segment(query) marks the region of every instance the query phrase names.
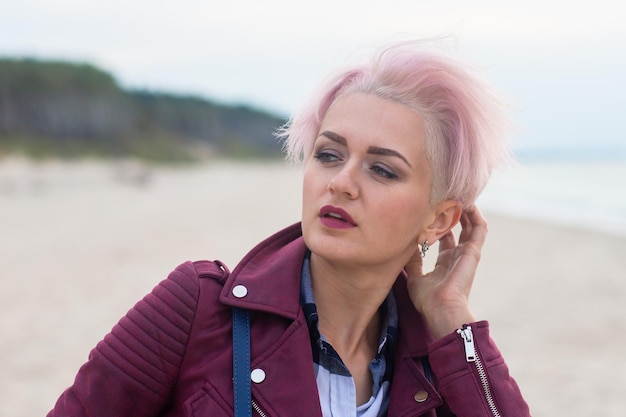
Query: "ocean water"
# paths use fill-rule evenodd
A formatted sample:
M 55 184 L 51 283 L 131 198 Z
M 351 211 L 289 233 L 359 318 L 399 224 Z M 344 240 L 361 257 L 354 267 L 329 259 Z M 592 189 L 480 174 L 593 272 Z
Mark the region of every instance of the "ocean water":
M 478 201 L 481 209 L 508 215 L 551 222 L 619 236 L 626 237 L 626 148 L 615 147 L 605 148 L 532 150 L 518 151 L 518 164 L 495 173 Z

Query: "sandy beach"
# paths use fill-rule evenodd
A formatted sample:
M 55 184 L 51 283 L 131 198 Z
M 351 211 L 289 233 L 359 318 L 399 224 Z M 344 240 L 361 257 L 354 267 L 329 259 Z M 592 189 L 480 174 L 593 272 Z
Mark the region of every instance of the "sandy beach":
M 147 293 L 177 265 L 189 259 L 220 259 L 232 267 L 257 242 L 300 218 L 300 169 L 279 164 L 243 163 L 219 163 L 188 168 L 151 168 L 131 163 L 106 164 L 97 162 L 35 163 L 14 159 L 0 161 L 0 345 L 0 417 L 43 417 L 68 385 L 92 348 L 133 304 Z M 486 213 L 491 228 L 471 300 L 477 317 L 490 320 L 493 334 L 536 417 L 559 416 L 584 416 L 623 417 L 626 413 L 626 285 L 626 238 Z M 435 247 L 429 254 L 430 261 L 435 257 Z

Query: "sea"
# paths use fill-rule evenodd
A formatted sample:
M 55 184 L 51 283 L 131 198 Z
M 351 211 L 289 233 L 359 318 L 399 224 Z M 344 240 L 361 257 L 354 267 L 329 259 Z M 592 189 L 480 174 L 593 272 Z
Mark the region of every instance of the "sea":
M 516 149 L 516 163 L 496 171 L 477 202 L 481 210 L 564 225 L 626 238 L 626 146 L 591 146 L 587 147 L 569 147 L 534 149 Z

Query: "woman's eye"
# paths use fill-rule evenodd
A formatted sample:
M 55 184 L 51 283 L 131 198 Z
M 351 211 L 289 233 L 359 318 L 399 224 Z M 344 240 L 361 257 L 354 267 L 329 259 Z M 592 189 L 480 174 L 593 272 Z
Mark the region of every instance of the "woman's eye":
M 383 166 L 377 165 L 373 165 L 370 169 L 373 173 L 379 176 L 389 179 L 393 179 L 398 178 L 398 176 L 395 172 L 390 169 Z
M 327 163 L 334 162 L 340 159 L 338 155 L 333 152 L 328 151 L 324 150 L 322 150 L 315 153 L 314 158 L 316 159 L 322 163 Z

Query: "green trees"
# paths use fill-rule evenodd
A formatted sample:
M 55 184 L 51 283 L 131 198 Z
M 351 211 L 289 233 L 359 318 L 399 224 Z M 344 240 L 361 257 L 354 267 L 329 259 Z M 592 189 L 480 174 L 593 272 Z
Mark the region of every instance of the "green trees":
M 136 157 L 159 161 L 176 161 L 197 159 L 204 155 L 273 157 L 280 154 L 280 145 L 273 137 L 272 132 L 285 121 L 269 113 L 243 106 L 226 106 L 197 97 L 185 96 L 156 92 L 123 90 L 110 74 L 88 64 L 22 59 L 0 59 L 0 154 L 19 153 L 37 157 L 53 156 L 66 157 L 96 156 L 107 157 Z

